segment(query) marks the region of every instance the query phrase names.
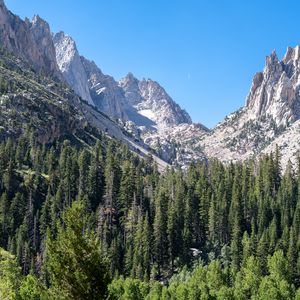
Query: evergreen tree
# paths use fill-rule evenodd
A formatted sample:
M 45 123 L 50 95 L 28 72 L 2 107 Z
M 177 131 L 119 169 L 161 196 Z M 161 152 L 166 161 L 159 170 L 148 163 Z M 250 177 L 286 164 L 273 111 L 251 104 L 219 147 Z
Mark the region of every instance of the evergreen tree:
M 79 201 L 74 201 L 71 208 L 65 211 L 63 218 L 65 229 L 61 224 L 57 223 L 57 238 L 54 240 L 48 231 L 47 250 L 47 264 L 48 270 L 51 275 L 52 293 L 54 299 L 105 299 L 107 291 L 107 286 L 110 280 L 110 276 L 108 272 L 107 265 L 99 251 L 99 243 L 93 232 L 87 228 L 87 221 L 86 212 L 84 208 L 83 203 Z

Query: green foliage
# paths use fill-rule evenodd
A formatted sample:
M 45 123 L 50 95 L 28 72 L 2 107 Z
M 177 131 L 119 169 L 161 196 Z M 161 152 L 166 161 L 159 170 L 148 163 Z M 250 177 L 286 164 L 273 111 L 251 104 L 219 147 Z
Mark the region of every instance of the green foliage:
M 134 300 L 145 299 L 149 292 L 149 286 L 148 284 L 137 279 L 126 278 L 125 280 L 121 278 L 120 279 L 114 280 L 109 286 L 109 294 L 108 299 L 113 300 L 113 299 L 118 300 Z
M 83 203 L 79 201 L 75 201 L 70 208 L 65 211 L 63 217 L 63 224 L 57 224 L 57 236 L 55 240 L 48 236 L 46 254 L 47 266 L 50 276 L 52 287 L 52 294 L 55 299 L 105 299 L 107 291 L 107 286 L 110 281 L 110 276 L 108 272 L 107 265 L 100 252 L 100 247 L 99 242 L 95 235 L 87 226 L 87 218 Z
M 46 289 L 41 283 L 34 275 L 30 274 L 23 279 L 19 289 L 20 298 L 23 300 L 36 300 L 49 299 Z
M 299 239 L 300 211 L 300 171 L 292 172 L 290 167 L 282 174 L 279 162 L 279 153 L 261 158 L 259 162 L 250 161 L 245 163 L 224 165 L 216 160 L 206 164 L 193 164 L 185 171 L 166 170 L 165 174 L 159 174 L 153 160 L 142 160 L 130 153 L 129 149 L 103 136 L 94 146 L 82 148 L 68 140 L 56 142 L 50 145 L 40 145 L 32 131 L 28 130 L 27 134 L 18 140 L 9 139 L 0 143 L 0 246 L 12 253 L 11 259 L 16 267 L 15 277 L 1 276 L 1 284 L 15 297 L 62 299 L 96 299 L 105 297 L 110 272 L 115 279 L 108 288 L 108 294 L 111 299 L 258 299 L 269 296 L 265 291 L 269 289 L 275 299 L 292 299 L 299 296 L 300 278 L 300 243 Z
M 185 269 L 171 278 L 168 286 L 164 286 L 160 283 L 154 282 L 150 287 L 141 281 L 134 279 L 118 279 L 113 281 L 109 286 L 110 294 L 110 299 L 193 299 L 246 300 L 251 299 L 256 300 L 279 299 L 283 300 L 298 299 L 299 291 L 295 292 L 295 287 L 287 282 L 287 260 L 284 256 L 282 251 L 278 251 L 268 258 L 268 275 L 262 276 L 257 262 L 253 256 L 249 257 L 240 271 L 233 278 L 229 269 L 221 267 L 220 261 L 216 260 L 210 263 L 207 267 L 200 264 L 191 271 Z
M 0 299 L 12 300 L 17 299 L 18 295 L 18 288 L 20 283 L 21 277 L 21 271 L 17 264 L 15 257 L 11 254 L 0 248 Z

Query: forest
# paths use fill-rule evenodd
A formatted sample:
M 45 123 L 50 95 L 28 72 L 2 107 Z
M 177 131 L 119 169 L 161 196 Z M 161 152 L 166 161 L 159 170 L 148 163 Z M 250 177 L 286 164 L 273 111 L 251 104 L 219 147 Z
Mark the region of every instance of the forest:
M 275 153 L 241 163 L 223 164 L 216 160 L 194 163 L 185 170 L 175 170 L 170 168 L 160 175 L 151 156 L 142 159 L 130 151 L 128 147 L 102 134 L 97 142 L 92 146 L 77 144 L 67 137 L 46 145 L 40 144 L 33 131 L 27 130 L 25 134 L 16 139 L 7 139 L 0 144 L 0 299 L 203 299 L 300 299 L 300 165 L 289 163 L 285 170 L 281 169 L 279 148 Z

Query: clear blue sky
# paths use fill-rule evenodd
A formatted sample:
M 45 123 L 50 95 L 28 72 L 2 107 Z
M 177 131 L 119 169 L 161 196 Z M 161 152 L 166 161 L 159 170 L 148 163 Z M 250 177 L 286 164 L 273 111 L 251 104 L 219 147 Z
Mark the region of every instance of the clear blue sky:
M 79 51 L 86 57 L 95 61 L 103 71 L 118 79 L 124 76 L 130 71 L 140 78 L 150 78 L 159 82 L 173 98 L 177 102 L 188 111 L 194 121 L 203 123 L 210 128 L 226 116 L 244 104 L 254 73 L 263 69 L 265 58 L 274 48 L 281 59 L 287 47 L 300 44 L 300 1 L 278 0 L 223 0 L 171 0 L 64 0 L 5 0 L 9 9 L 22 17 L 38 14 L 49 22 L 53 32 L 63 30 L 76 40 Z

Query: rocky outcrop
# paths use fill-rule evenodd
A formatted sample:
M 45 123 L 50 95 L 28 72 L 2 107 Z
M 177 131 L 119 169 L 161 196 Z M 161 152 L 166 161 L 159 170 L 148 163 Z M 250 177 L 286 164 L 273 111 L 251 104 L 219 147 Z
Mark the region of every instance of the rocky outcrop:
M 140 114 L 148 118 L 155 123 L 156 127 L 163 128 L 170 127 L 184 123 L 191 124 L 192 120 L 186 111 L 180 108 L 160 85 L 156 82 L 150 79 L 146 80 L 144 79 L 140 81 L 135 78 L 130 72 L 127 76 L 119 81 L 119 85 L 124 91 L 128 101 L 138 112 Z
M 87 101 L 91 104 L 95 106 L 101 111 L 114 119 L 120 119 L 124 121 L 128 121 L 127 110 L 129 109 L 126 105 L 126 100 L 122 90 L 112 76 L 104 75 L 102 72 L 93 61 L 90 61 L 79 55 L 75 41 L 69 36 L 61 32 L 54 35 L 53 40 L 55 46 L 57 62 L 60 70 L 68 83 L 81 98 Z
M 89 104 L 94 104 L 94 103 L 91 97 L 88 83 L 88 79 L 74 40 L 70 37 L 61 32 L 54 35 L 53 40 L 56 52 L 56 58 L 58 66 L 64 77 L 67 82 L 82 99 L 86 100 Z
M 45 70 L 49 70 L 51 72 L 59 72 L 56 59 L 55 50 L 52 40 L 52 35 L 50 29 L 49 24 L 37 15 L 33 17 L 32 22 L 28 23 L 29 27 L 34 39 L 35 43 L 38 47 L 41 59 L 41 66 L 45 68 Z M 34 59 L 35 62 L 35 58 Z
M 129 120 L 127 113 L 128 108 L 122 89 L 120 89 L 113 77 L 108 75 L 104 75 L 98 66 L 92 61 L 90 61 L 83 57 L 80 58 L 84 67 L 85 73 L 88 79 L 88 84 L 91 96 L 95 105 L 98 109 L 111 117 L 115 119 L 120 119 L 124 121 Z
M 284 152 L 284 160 L 285 164 L 288 156 L 291 158 L 295 156 L 296 150 L 295 145 L 299 139 L 298 134 L 297 125 L 300 118 L 300 68 L 299 57 L 300 55 L 299 46 L 292 48 L 288 48 L 284 58 L 280 62 L 274 50 L 270 55 L 266 57 L 266 63 L 263 72 L 256 73 L 253 79 L 251 88 L 246 100 L 246 105 L 238 111 L 232 114 L 214 128 L 209 135 L 205 136 L 197 145 L 203 149 L 206 157 L 215 157 L 223 161 L 237 161 L 257 156 L 261 153 L 267 153 L 275 149 L 276 143 Z
M 300 85 L 299 80 L 300 71 L 299 64 L 299 48 L 298 45 L 295 49 L 289 47 L 283 60 L 279 61 L 274 50 L 271 55 L 266 57 L 266 64 L 263 73 L 257 73 L 254 77 L 251 89 L 246 102 L 246 107 L 248 116 L 248 120 L 253 119 L 259 119 L 263 117 L 271 117 L 277 125 L 283 125 L 285 126 L 294 122 L 300 117 L 299 102 L 300 102 L 299 89 Z
M 59 68 L 65 79 L 74 90 L 80 96 L 91 104 L 95 105 L 98 109 L 113 118 L 121 120 L 124 122 L 131 121 L 137 126 L 147 130 L 155 130 L 158 128 L 166 128 L 183 123 L 192 124 L 191 119 L 187 113 L 178 106 L 158 83 L 149 79 L 139 81 L 130 73 L 124 78 L 117 83 L 113 77 L 104 74 L 98 66 L 93 62 L 79 55 L 76 45 L 73 39 L 62 32 L 58 32 L 53 39 L 56 51 L 56 57 Z
M 23 20 L 9 11 L 5 6 L 4 1 L 0 1 L 0 44 L 9 51 L 22 58 L 30 62 L 36 70 L 61 78 L 59 70 L 56 62 L 55 51 L 49 26 L 46 22 L 36 15 L 30 22 L 28 19 Z

